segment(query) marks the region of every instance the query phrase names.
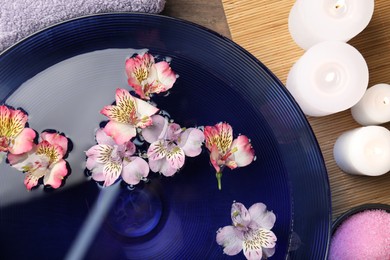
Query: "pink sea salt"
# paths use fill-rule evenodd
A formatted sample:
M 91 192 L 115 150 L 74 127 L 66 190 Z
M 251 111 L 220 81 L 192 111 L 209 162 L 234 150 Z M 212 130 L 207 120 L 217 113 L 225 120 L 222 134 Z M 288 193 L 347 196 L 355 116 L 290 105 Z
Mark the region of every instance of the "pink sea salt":
M 384 210 L 367 210 L 362 212 L 354 214 L 344 221 L 337 229 L 331 240 L 329 256 L 329 260 L 358 260 L 362 259 L 383 260 L 390 260 L 390 214 Z

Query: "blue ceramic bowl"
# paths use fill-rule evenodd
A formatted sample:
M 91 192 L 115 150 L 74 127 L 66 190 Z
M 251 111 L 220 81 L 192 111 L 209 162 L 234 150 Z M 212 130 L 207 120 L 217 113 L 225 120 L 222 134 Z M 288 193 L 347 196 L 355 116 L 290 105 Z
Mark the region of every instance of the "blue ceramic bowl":
M 39 131 L 49 127 L 62 131 L 73 141 L 74 147 L 68 158 L 72 171 L 63 188 L 53 191 L 40 188 L 28 193 L 23 184 L 23 174 L 15 171 L 4 163 L 0 165 L 0 251 L 2 257 L 15 259 L 38 258 L 62 259 L 75 246 L 88 228 L 90 244 L 84 244 L 85 259 L 229 259 L 215 241 L 215 232 L 221 227 L 231 224 L 230 209 L 233 199 L 248 206 L 259 201 L 264 203 L 278 216 L 273 230 L 278 238 L 274 259 L 326 259 L 331 227 L 331 208 L 329 184 L 322 154 L 308 122 L 296 103 L 278 79 L 260 62 L 246 51 L 231 41 L 207 29 L 188 22 L 157 15 L 123 13 L 91 16 L 69 21 L 44 30 L 20 42 L 0 55 L 0 102 L 25 109 L 29 114 L 30 126 Z M 211 125 L 225 120 L 233 126 L 236 135 L 241 133 L 250 137 L 258 159 L 248 167 L 224 172 L 221 191 L 217 190 L 215 175 L 205 151 L 199 158 L 188 161 L 180 173 L 171 178 L 163 178 L 153 174 L 151 181 L 131 191 L 120 185 L 118 194 L 114 193 L 114 204 L 110 207 L 103 203 L 106 196 L 95 183 L 83 174 L 84 151 L 93 144 L 93 131 L 105 117 L 99 116 L 99 108 L 114 101 L 114 90 L 118 87 L 127 88 L 124 73 L 124 59 L 133 51 L 129 49 L 148 49 L 151 54 L 172 58 L 171 66 L 180 76 L 169 96 L 154 99 L 156 103 L 182 125 Z M 94 205 L 105 205 L 110 209 L 106 217 L 99 221 L 92 217 L 97 214 Z M 235 258 L 244 258 L 243 253 Z

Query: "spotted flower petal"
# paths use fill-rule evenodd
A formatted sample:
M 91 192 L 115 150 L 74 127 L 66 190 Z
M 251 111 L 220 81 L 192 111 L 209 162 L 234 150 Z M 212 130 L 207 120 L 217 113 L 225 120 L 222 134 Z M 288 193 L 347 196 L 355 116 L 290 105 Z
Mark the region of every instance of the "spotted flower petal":
M 64 177 L 68 175 L 68 170 L 66 166 L 66 161 L 62 159 L 55 164 L 54 164 L 52 168 L 44 175 L 44 177 L 43 181 L 44 185 L 49 185 L 53 188 L 55 189 L 60 187 L 63 181 Z
M 139 157 L 132 157 L 128 159 L 130 160 L 125 160 L 122 175 L 123 180 L 127 183 L 133 185 L 135 185 L 139 183 L 142 179 L 147 177 L 149 173 L 149 166 L 147 162 L 141 158 Z
M 231 212 L 231 216 L 233 224 L 237 229 L 242 230 L 247 230 L 251 220 L 251 216 L 249 212 L 243 204 L 238 202 L 236 202 L 232 204 Z
M 243 248 L 243 242 L 244 238 L 242 232 L 241 232 L 234 227 L 232 226 L 225 226 L 217 232 L 216 241 L 219 245 L 223 246 L 223 252 L 228 255 L 231 256 L 238 255 L 236 254 L 240 253 Z
M 188 128 L 182 133 L 181 134 L 179 139 L 178 144 L 183 150 L 186 156 L 192 157 L 196 157 L 197 156 L 201 153 L 202 149 L 202 145 L 204 141 L 204 135 L 202 131 L 198 129 L 194 128 Z
M 27 152 L 32 149 L 33 145 L 33 141 L 36 135 L 33 130 L 25 127 L 28 117 L 23 111 L 19 110 L 15 110 L 4 105 L 0 105 L 0 152 L 8 152 L 15 154 L 19 154 Z
M 166 155 L 166 159 L 171 167 L 174 168 L 179 169 L 182 167 L 183 167 L 185 160 L 185 156 L 184 152 L 179 146 L 173 145 L 172 145 Z
M 41 135 L 40 134 L 42 140 L 45 140 L 49 142 L 49 143 L 53 145 L 57 145 L 61 147 L 63 152 L 66 152 L 68 149 L 68 139 L 64 136 L 58 133 L 56 133 L 42 132 Z
M 142 98 L 146 98 L 143 87 L 147 82 L 146 82 L 149 76 L 150 70 L 154 63 L 154 59 L 152 55 L 147 53 L 143 54 L 138 54 L 137 56 L 127 59 L 125 64 L 125 68 L 128 79 L 128 84 L 133 87 L 137 94 Z
M 206 146 L 210 151 L 214 144 L 216 145 L 218 149 L 220 154 L 226 154 L 229 149 L 230 149 L 233 139 L 233 131 L 231 126 L 227 123 L 220 122 L 222 123 L 219 123 L 214 126 L 206 126 L 204 132 L 204 133 L 206 140 Z
M 109 160 L 111 161 L 106 162 L 103 167 L 103 175 L 105 176 L 105 180 L 104 181 L 103 186 L 109 186 L 113 184 L 119 177 L 122 171 L 122 166 L 123 168 L 122 162 L 113 160 Z
M 147 153 L 149 160 L 155 161 L 158 160 L 165 158 L 168 152 L 167 149 L 167 142 L 166 142 L 162 140 L 160 140 L 153 142 L 149 147 Z
M 255 230 L 245 235 L 245 239 L 243 245 L 243 252 L 247 259 L 252 260 L 261 260 L 263 255 L 263 251 L 262 248 L 271 248 L 275 247 L 276 241 L 277 239 L 275 235 L 272 231 L 263 228 L 259 228 L 261 229 Z

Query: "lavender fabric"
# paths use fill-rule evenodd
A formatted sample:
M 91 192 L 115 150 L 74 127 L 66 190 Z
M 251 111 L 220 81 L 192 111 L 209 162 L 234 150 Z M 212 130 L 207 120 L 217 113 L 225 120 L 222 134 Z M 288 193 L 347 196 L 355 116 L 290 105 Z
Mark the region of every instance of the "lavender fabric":
M 65 20 L 86 15 L 110 12 L 133 12 L 160 13 L 163 9 L 165 4 L 165 0 L 69 0 L 0 0 L 0 53 L 4 50 L 18 41 L 35 32 L 49 26 Z

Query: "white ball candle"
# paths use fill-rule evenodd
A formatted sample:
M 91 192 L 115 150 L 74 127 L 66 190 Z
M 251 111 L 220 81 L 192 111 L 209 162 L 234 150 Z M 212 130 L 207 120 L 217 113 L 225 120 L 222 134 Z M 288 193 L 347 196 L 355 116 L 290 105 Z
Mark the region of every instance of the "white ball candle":
M 351 108 L 351 113 L 353 117 L 356 121 L 362 125 L 375 125 L 385 123 L 390 121 L 390 84 L 378 84 L 371 87 L 367 90 L 362 98 L 356 105 Z
M 382 126 L 365 126 L 348 131 L 342 134 L 336 141 L 334 148 L 334 157 L 337 164 L 344 172 L 351 174 L 373 176 L 378 176 L 387 173 L 390 169 L 390 131 Z
M 367 89 L 368 81 L 368 67 L 363 57 L 355 48 L 348 44 L 342 42 L 332 41 L 326 41 L 318 44 L 307 50 L 301 58 L 294 64 L 289 73 L 286 84 L 287 88 L 298 103 L 305 114 L 312 116 L 324 116 L 345 110 L 356 104 L 362 97 Z
M 301 48 L 306 49 L 322 41 L 333 40 L 346 42 L 361 32 L 368 24 L 371 19 L 374 9 L 374 0 L 297 0 L 291 10 L 289 17 L 289 30 L 291 35 L 294 40 Z

